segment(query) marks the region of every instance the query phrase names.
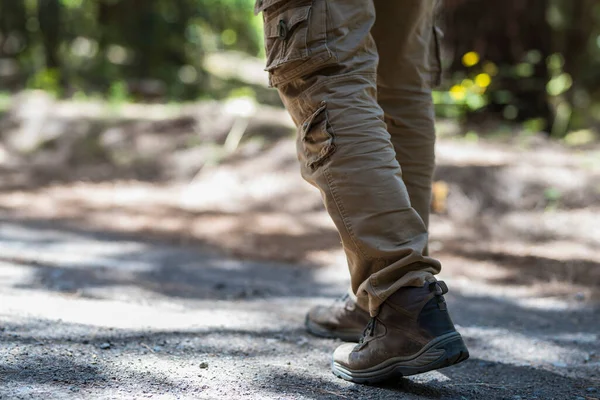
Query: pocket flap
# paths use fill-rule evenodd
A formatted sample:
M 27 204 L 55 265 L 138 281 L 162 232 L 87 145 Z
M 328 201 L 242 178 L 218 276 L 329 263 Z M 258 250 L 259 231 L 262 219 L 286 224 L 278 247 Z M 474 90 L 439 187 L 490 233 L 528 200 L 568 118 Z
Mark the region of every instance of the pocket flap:
M 280 2 L 285 1 L 283 0 L 257 0 L 255 3 L 254 13 L 257 15 L 261 12 L 270 7 Z
M 308 19 L 312 5 L 302 7 L 294 8 L 286 11 L 280 14 L 271 21 L 265 24 L 265 38 L 275 38 L 281 36 L 282 24 L 284 25 L 285 33 L 292 30 L 296 25 Z
M 302 125 L 302 137 L 306 136 L 307 131 L 311 129 L 311 128 L 314 124 L 317 117 L 323 113 L 327 108 L 327 106 L 325 102 L 324 101 L 319 104 L 319 106 L 316 111 L 315 111 L 306 119 Z

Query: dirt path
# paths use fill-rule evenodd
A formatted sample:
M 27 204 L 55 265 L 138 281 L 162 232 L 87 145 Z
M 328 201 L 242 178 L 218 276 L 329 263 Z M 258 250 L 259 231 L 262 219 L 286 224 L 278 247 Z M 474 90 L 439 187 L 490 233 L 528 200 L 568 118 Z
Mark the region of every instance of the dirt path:
M 466 279 L 452 273 L 452 267 L 444 277 L 452 289 L 448 302 L 471 351 L 472 359 L 458 366 L 376 387 L 354 385 L 335 378 L 329 371 L 329 356 L 339 342 L 313 338 L 303 331 L 304 311 L 313 304 L 329 301 L 347 288 L 346 272 L 342 262 L 329 267 L 241 261 L 202 250 L 141 241 L 129 237 L 68 229 L 56 223 L 4 219 L 0 227 L 0 399 L 126 398 L 289 399 L 595 399 L 600 397 L 599 307 L 571 297 L 524 297 L 516 290 Z
M 289 116 L 281 109 L 259 107 L 236 153 L 216 159 L 235 118 L 224 104 L 209 102 L 172 108 L 164 105 L 128 105 L 117 111 L 95 103 L 57 102 L 48 98 L 40 121 L 19 120 L 19 112 L 10 112 L 0 120 L 5 140 L 0 142 L 0 399 L 57 398 L 356 399 L 600 399 L 600 143 L 569 147 L 540 135 L 512 132 L 496 139 L 461 134 L 457 124 L 440 121 L 430 249 L 445 265 L 441 277 L 449 283 L 451 312 L 471 351 L 471 359 L 459 366 L 376 387 L 357 386 L 333 377 L 329 369 L 330 354 L 339 342 L 313 338 L 303 331 L 304 314 L 311 305 L 331 301 L 346 290 L 348 275 L 337 235 L 316 191 L 300 178 Z M 20 148 L 37 142 L 36 152 Z M 14 106 L 30 109 L 25 101 Z

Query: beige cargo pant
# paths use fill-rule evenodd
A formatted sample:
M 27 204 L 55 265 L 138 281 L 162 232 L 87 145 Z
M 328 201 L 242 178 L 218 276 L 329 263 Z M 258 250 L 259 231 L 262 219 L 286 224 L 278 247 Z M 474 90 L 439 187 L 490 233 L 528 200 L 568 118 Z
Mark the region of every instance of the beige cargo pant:
M 434 25 L 434 10 L 438 0 L 257 0 L 255 13 L 263 12 L 267 66 L 271 85 L 276 88 L 298 128 L 297 149 L 303 178 L 320 190 L 325 206 L 339 231 L 351 274 L 351 285 L 360 306 L 375 315 L 387 297 L 402 286 L 421 286 L 441 270 L 440 262 L 426 255 L 432 174 L 434 169 L 434 116 L 431 92 L 432 83 L 438 80 L 440 72 L 438 34 Z

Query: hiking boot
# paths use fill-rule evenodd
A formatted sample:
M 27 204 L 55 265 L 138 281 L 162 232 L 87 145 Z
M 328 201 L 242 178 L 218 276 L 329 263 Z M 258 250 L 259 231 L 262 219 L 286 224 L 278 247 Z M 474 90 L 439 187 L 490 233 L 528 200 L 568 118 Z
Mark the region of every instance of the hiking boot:
M 343 344 L 336 349 L 333 355 L 332 370 L 335 375 L 343 379 L 358 383 L 374 383 L 389 379 L 417 374 L 449 366 L 464 361 L 470 356 L 460 334 L 456 330 L 448 313 L 446 303 L 443 296 L 448 290 L 444 282 L 426 283 L 423 287 L 403 287 L 393 294 L 382 304 L 378 315 L 370 320 L 359 344 Z
M 338 338 L 342 340 L 357 343 L 360 339 L 364 330 L 370 319 L 370 314 L 362 309 L 351 299 L 348 293 L 329 306 L 317 306 L 310 309 L 306 316 L 305 324 L 308 332 L 319 337 L 332 338 Z

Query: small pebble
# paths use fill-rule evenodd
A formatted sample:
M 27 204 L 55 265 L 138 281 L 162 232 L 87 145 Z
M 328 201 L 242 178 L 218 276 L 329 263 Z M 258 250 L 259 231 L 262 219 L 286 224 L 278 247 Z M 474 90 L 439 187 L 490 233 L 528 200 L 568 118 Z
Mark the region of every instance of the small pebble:
M 208 363 L 206 362 L 201 362 L 199 365 L 200 368 L 203 369 L 207 369 L 208 367 Z
M 586 392 L 589 393 L 595 393 L 597 392 L 597 388 L 593 387 L 590 387 L 586 389 Z
M 107 342 L 106 342 L 104 343 L 103 343 L 99 346 L 101 350 L 102 349 L 105 350 L 105 349 L 109 349 L 111 348 L 111 344 Z

